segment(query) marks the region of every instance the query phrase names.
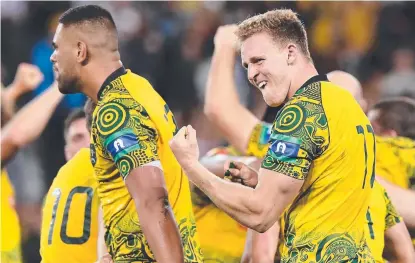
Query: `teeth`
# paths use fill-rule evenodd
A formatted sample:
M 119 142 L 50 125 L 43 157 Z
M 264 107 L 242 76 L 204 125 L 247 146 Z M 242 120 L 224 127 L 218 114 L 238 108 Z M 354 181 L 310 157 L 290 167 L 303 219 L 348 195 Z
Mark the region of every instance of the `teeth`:
M 259 83 L 258 86 L 260 89 L 264 88 L 267 83 L 265 82 L 267 81 L 263 81 Z

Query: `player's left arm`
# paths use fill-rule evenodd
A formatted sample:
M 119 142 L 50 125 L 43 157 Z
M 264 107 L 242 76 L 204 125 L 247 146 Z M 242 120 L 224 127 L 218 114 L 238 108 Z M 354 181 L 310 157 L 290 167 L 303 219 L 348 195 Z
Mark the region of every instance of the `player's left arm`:
M 134 109 L 129 109 L 122 104 L 114 101 L 102 106 L 97 113 L 97 128 L 105 149 L 109 154 L 117 166 L 129 192 L 135 204 L 141 227 L 157 262 L 184 262 L 184 257 L 182 244 L 178 228 L 168 198 L 168 194 L 161 163 L 159 159 L 157 143 L 158 133 L 154 124 L 145 110 L 141 105 L 133 106 Z
M 53 113 L 63 96 L 58 90 L 56 81 L 50 88 L 22 108 L 1 130 L 1 156 L 2 166 L 8 160 L 21 148 L 38 138 L 46 126 Z
M 262 163 L 262 167 L 259 171 L 258 184 L 254 189 L 222 180 L 211 173 L 198 162 L 196 131 L 190 126 L 182 128 L 171 142 L 170 145 L 177 159 L 191 181 L 203 191 L 217 206 L 243 225 L 262 233 L 269 229 L 277 220 L 285 209 L 294 199 L 298 194 L 309 171 L 313 160 L 323 153 L 328 144 L 328 129 L 326 123 L 320 123 L 318 128 L 314 123 L 316 116 L 307 116 L 305 110 L 300 106 L 292 105 L 285 108 L 277 119 L 271 136 L 269 150 Z M 316 132 L 311 136 L 320 136 L 319 145 L 306 136 L 310 136 L 305 130 L 307 125 L 316 126 Z M 288 127 L 284 122 L 287 114 L 292 114 L 291 122 Z
M 411 190 L 404 189 L 391 183 L 380 177 L 376 175 L 376 180 L 386 189 L 389 196 L 396 208 L 396 209 L 402 218 L 411 235 L 411 236 L 415 236 L 415 210 L 413 209 L 413 205 L 415 202 L 415 191 Z
M 404 222 L 402 221 L 389 228 L 385 232 L 385 244 L 384 248 L 383 257 L 391 263 L 408 263 L 415 262 L 415 252 L 407 229 Z
M 383 255 L 385 259 L 392 263 L 404 263 L 415 262 L 415 253 L 410 237 L 409 233 L 404 223 L 395 208 L 386 191 L 384 191 L 384 198 L 386 205 L 385 228 L 385 232 L 384 239 L 385 243 Z

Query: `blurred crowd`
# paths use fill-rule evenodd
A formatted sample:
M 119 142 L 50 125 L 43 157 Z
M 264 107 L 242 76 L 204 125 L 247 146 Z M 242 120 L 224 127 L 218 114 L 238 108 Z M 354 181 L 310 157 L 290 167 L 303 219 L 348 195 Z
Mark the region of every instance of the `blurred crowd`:
M 256 1 L 232 2 L 186 1 L 164 2 L 96 2 L 110 11 L 114 17 L 119 32 L 121 59 L 126 67 L 148 79 L 169 105 L 178 120 L 178 127 L 190 123 L 198 130 L 201 155 L 223 142 L 219 133 L 212 128 L 203 114 L 204 91 L 211 57 L 213 52 L 213 37 L 219 25 L 239 22 L 250 15 L 281 7 L 290 8 L 298 12 L 306 27 L 314 62 L 320 73 L 326 73 L 332 70 L 339 69 L 352 73 L 362 82 L 365 96 L 370 106 L 380 98 L 395 95 L 404 95 L 415 98 L 415 90 L 411 84 L 415 83 L 415 2 L 264 2 Z M 40 212 L 42 199 L 58 170 L 65 162 L 64 154 L 63 121 L 71 109 L 81 107 L 85 101 L 84 94 L 65 95 L 41 137 L 18 154 L 7 168 L 16 190 L 17 208 L 20 215 L 23 232 L 24 251 L 27 262 L 39 262 L 38 247 L 39 242 Z M 52 50 L 51 42 L 60 14 L 70 7 L 86 3 L 85 1 L 35 2 L 11 1 L 1 3 L 1 82 L 6 86 L 11 83 L 21 62 L 28 62 L 37 66 L 44 75 L 40 85 L 16 101 L 19 108 L 52 86 L 54 77 L 50 57 Z M 255 112 L 262 112 L 257 101 L 262 99 L 261 95 L 247 83 L 245 70 L 237 63 L 235 76 L 241 101 Z

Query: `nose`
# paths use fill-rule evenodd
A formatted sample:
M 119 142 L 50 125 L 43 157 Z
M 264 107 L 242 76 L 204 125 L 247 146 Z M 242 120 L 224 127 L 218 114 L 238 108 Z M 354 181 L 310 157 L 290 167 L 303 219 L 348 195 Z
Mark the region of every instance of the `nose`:
M 55 50 L 50 57 L 50 61 L 53 63 L 57 62 L 56 61 L 56 59 Z
M 259 72 L 256 67 L 255 65 L 251 64 L 250 65 L 249 63 L 247 72 L 248 76 L 248 80 L 252 83 L 255 84 L 256 80 L 257 76 L 258 78 Z

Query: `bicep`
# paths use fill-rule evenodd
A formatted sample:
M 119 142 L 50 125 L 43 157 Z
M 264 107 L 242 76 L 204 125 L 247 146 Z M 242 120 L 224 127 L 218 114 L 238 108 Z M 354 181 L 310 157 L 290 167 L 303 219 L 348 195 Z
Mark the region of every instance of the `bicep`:
M 125 183 L 130 194 L 134 200 L 137 206 L 144 207 L 148 208 L 157 203 L 162 202 L 163 204 L 168 201 L 168 194 L 163 172 L 161 168 L 156 164 L 159 161 L 155 161 L 155 165 L 151 164 L 146 165 L 138 167 L 133 169 L 125 179 Z
M 256 196 L 256 200 L 263 205 L 264 211 L 267 214 L 264 216 L 271 218 L 278 218 L 282 213 L 287 206 L 292 203 L 295 198 L 298 194 L 304 182 L 303 180 L 300 180 L 275 171 L 260 168 L 259 172 L 258 183 L 254 191 L 258 193 Z M 266 202 L 262 200 L 270 200 Z

